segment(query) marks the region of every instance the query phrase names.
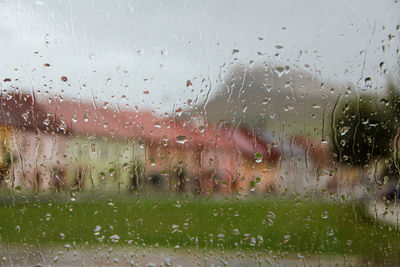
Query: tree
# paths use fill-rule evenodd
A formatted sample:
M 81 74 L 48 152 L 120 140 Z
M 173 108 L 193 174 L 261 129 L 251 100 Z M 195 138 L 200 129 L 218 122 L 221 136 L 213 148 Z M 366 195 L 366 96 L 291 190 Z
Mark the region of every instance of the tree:
M 374 160 L 382 158 L 390 159 L 393 164 L 388 164 L 392 166 L 396 165 L 396 160 L 392 157 L 394 149 L 393 142 L 399 128 L 400 116 L 400 90 L 391 82 L 384 97 L 364 92 L 357 96 L 353 96 L 347 95 L 343 96 L 339 96 L 332 113 L 331 145 L 332 151 L 338 162 L 359 166 L 364 166 L 370 163 Z

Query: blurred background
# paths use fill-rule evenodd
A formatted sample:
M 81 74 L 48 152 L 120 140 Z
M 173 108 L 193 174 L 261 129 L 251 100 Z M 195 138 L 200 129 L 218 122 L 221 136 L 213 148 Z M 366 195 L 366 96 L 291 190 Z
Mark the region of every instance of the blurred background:
M 0 225 L 0 237 L 7 244 L 16 243 L 15 257 L 21 256 L 20 248 L 24 243 L 48 244 L 34 218 L 32 234 L 21 235 L 26 216 L 11 215 L 16 206 L 24 204 L 23 209 L 35 203 L 53 203 L 69 210 L 71 201 L 83 209 L 123 196 L 124 201 L 112 204 L 124 209 L 143 199 L 143 213 L 134 220 L 147 218 L 154 201 L 180 208 L 183 197 L 193 205 L 186 212 L 197 210 L 196 205 L 207 205 L 201 216 L 215 215 L 215 205 L 247 205 L 263 212 L 274 204 L 277 210 L 264 221 L 273 220 L 285 209 L 313 222 L 313 232 L 323 232 L 337 239 L 328 241 L 324 236 L 307 239 L 299 231 L 306 221 L 276 229 L 276 240 L 269 231 L 237 240 L 230 235 L 247 223 L 240 221 L 232 233 L 223 227 L 209 234 L 217 236 L 231 252 L 247 247 L 287 252 L 291 261 L 300 261 L 305 251 L 311 263 L 317 254 L 351 255 L 357 263 L 376 262 L 392 264 L 398 256 L 398 234 L 387 229 L 398 229 L 398 198 L 400 167 L 399 150 L 400 116 L 400 7 L 398 1 L 240 1 L 36 1 L 2 0 L 0 4 L 0 185 L 1 211 L 5 217 L 14 218 Z M 71 233 L 67 250 L 85 242 L 108 245 L 128 240 L 129 225 L 115 234 L 114 225 L 108 225 L 110 237 L 100 238 L 101 222 L 88 221 L 97 230 L 93 236 L 78 239 Z M 182 246 L 202 248 L 194 238 L 168 237 L 160 227 L 161 234 L 149 237 L 143 228 L 142 243 L 160 244 L 167 249 L 177 242 Z M 341 214 L 344 208 L 348 217 L 324 225 L 325 213 Z M 363 248 L 363 234 L 389 238 L 384 242 L 379 237 Z M 256 212 L 246 218 L 255 224 L 248 231 L 254 231 L 260 220 Z M 53 230 L 53 243 L 65 243 L 58 230 Z M 372 255 L 367 253 L 383 243 L 391 244 Z M 224 249 L 205 238 L 206 247 Z M 173 233 L 181 231 L 183 225 L 171 224 Z M 109 220 L 132 220 L 111 214 Z M 346 237 L 358 229 L 365 229 L 352 238 Z M 3 264 L 12 264 L 10 256 L 4 256 Z M 301 201 L 305 205 L 303 212 L 296 209 Z M 47 255 L 37 259 L 47 265 Z M 79 220 L 78 212 L 68 222 Z M 202 228 L 193 225 L 192 234 Z M 158 220 L 169 220 L 167 213 Z M 230 219 L 222 219 L 220 223 L 228 223 Z M 75 236 L 82 235 L 77 227 Z M 362 219 L 351 222 L 353 216 Z

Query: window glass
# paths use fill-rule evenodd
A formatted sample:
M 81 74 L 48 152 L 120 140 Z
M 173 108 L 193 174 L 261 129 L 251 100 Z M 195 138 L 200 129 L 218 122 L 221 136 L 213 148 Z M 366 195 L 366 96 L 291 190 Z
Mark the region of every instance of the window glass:
M 400 119 L 400 5 L 398 1 L 209 1 L 105 1 L 45 1 L 1 0 L 0 5 L 0 233 L 1 266 L 70 266 L 74 265 L 157 266 L 358 265 L 398 265 L 400 257 L 399 231 Z

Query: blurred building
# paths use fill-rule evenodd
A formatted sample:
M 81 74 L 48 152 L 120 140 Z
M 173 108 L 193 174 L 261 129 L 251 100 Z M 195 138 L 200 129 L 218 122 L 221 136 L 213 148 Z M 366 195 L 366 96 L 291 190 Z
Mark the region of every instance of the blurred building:
M 268 190 L 282 192 L 286 190 L 293 192 L 306 192 L 306 189 L 326 187 L 328 182 L 317 182 L 316 175 L 324 169 L 330 155 L 327 147 L 318 147 L 304 137 L 297 137 L 288 141 L 274 135 L 270 135 L 246 127 L 223 123 L 217 124 L 205 122 L 194 115 L 184 120 L 164 116 L 157 116 L 150 112 L 105 107 L 92 103 L 59 98 L 39 99 L 34 95 L 15 92 L 2 94 L 0 101 L 2 111 L 0 115 L 2 150 L 1 170 L 3 175 L 2 182 L 13 188 L 44 190 L 48 189 L 57 190 L 65 188 L 84 190 L 136 190 L 189 191 L 232 194 L 238 192 L 264 192 Z

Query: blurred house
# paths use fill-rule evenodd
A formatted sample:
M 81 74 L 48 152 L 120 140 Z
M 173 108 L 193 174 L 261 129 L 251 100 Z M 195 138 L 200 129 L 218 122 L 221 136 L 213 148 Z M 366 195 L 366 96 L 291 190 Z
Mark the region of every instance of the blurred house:
M 15 92 L 2 94 L 0 101 L 2 111 L 0 115 L 0 125 L 7 133 L 2 146 L 5 155 L 9 156 L 7 178 L 2 181 L 12 187 L 19 187 L 23 189 L 58 189 L 66 187 L 84 187 L 86 183 L 84 176 L 99 175 L 91 173 L 93 164 L 104 164 L 104 159 L 113 159 L 105 161 L 116 163 L 115 156 L 107 157 L 110 148 L 114 147 L 115 142 L 106 140 L 114 138 L 114 131 L 118 131 L 118 126 L 122 125 L 112 110 L 100 109 L 90 104 L 71 101 L 65 101 L 61 99 L 36 99 L 34 95 Z M 103 149 L 107 151 L 99 156 L 97 152 Z M 112 170 L 114 166 L 105 166 L 107 170 Z M 99 141 L 99 136 L 106 139 Z M 101 147 L 96 149 L 96 143 Z M 103 161 L 96 160 L 96 156 Z
M 2 143 L 2 165 L 8 167 L 7 173 L 4 173 L 2 182 L 7 184 L 11 187 L 33 188 L 37 189 L 43 185 L 47 187 L 52 183 L 57 184 L 56 178 L 62 180 L 66 162 L 64 153 L 66 150 L 65 146 L 67 142 L 66 129 L 61 128 L 62 123 L 46 112 L 36 101 L 33 95 L 14 93 L 1 94 L 0 105 L 1 110 L 0 117 L 0 123 L 3 132 Z
M 301 162 L 300 158 L 304 159 L 302 164 L 306 169 L 306 178 L 300 184 L 299 192 L 312 192 L 319 193 L 326 191 L 333 193 L 338 196 L 351 196 L 351 198 L 358 198 L 365 197 L 366 193 L 373 187 L 374 182 L 380 182 L 376 179 L 383 179 L 382 177 L 389 174 L 384 174 L 387 164 L 386 159 L 381 159 L 365 166 L 358 166 L 339 162 L 334 156 L 327 141 L 307 136 L 297 135 L 292 137 L 292 141 L 294 145 L 300 148 L 300 153 L 297 162 Z M 296 173 L 301 174 L 302 168 L 298 168 Z
M 172 118 L 163 118 L 153 117 L 152 122 L 139 120 L 128 117 L 127 121 L 134 121 L 131 126 L 131 132 L 136 133 L 136 138 L 140 138 L 146 145 L 145 162 L 146 174 L 156 183 L 163 184 L 170 189 L 181 191 L 187 190 L 191 191 L 206 192 L 232 193 L 241 190 L 248 191 L 252 181 L 264 190 L 269 187 L 274 185 L 274 166 L 278 158 L 278 154 L 271 145 L 266 143 L 254 133 L 252 134 L 245 129 L 204 123 L 199 123 L 196 118 L 183 121 Z M 141 133 L 135 130 L 139 125 Z M 259 159 L 254 158 L 259 154 Z
M 271 144 L 267 143 L 254 132 L 249 131 L 248 129 L 229 126 L 203 123 L 204 124 L 193 123 L 189 120 L 184 122 L 176 121 L 171 121 L 174 125 L 176 133 L 170 136 L 178 136 L 172 146 L 175 154 L 181 156 L 175 157 L 166 157 L 176 159 L 180 157 L 183 164 L 190 162 L 184 169 L 184 177 L 193 177 L 198 180 L 195 184 L 201 192 L 209 192 L 232 193 L 240 191 L 249 192 L 258 188 L 262 192 L 269 188 L 275 187 L 275 166 L 279 156 Z M 172 151 L 166 146 L 157 146 L 164 156 Z M 185 157 L 190 160 L 184 160 Z
M 60 189 L 65 187 L 82 189 L 86 188 L 103 189 L 108 183 L 108 188 L 137 189 L 150 185 L 164 190 L 232 193 L 242 190 L 246 192 L 257 190 L 263 191 L 275 186 L 276 164 L 280 155 L 275 148 L 255 132 L 248 129 L 232 126 L 208 124 L 189 119 L 185 121 L 167 117 L 160 117 L 150 113 L 100 107 L 93 103 L 89 103 L 58 98 L 38 99 L 33 95 L 15 92 L 2 94 L 0 101 L 1 108 L 0 123 L 3 130 L 2 144 L 3 158 L 3 172 L 7 178 L 2 181 L 12 187 L 20 187 L 24 189 Z

